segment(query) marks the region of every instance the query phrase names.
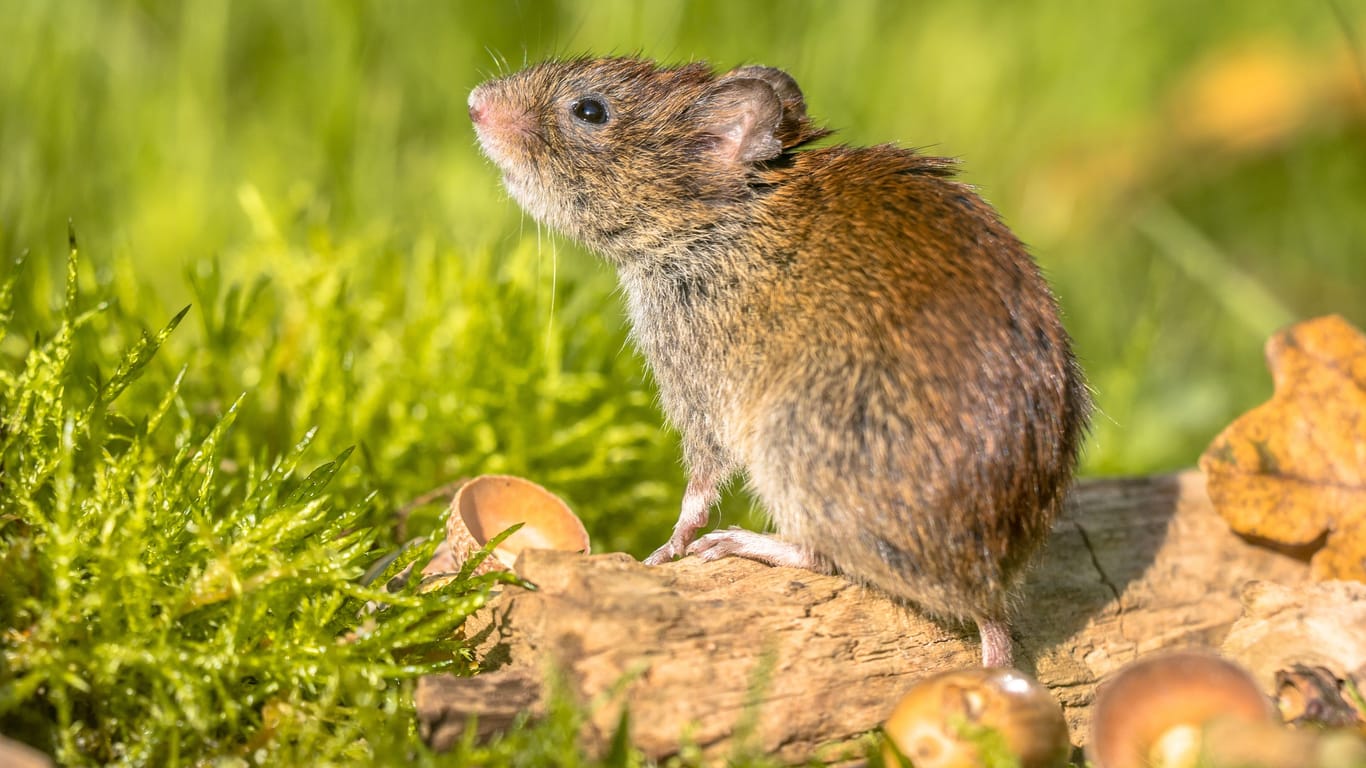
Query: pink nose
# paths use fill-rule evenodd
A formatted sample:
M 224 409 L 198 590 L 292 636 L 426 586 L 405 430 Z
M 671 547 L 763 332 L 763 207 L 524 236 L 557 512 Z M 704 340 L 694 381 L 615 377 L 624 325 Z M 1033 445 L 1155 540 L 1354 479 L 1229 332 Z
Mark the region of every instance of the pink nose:
M 485 104 L 484 98 L 484 94 L 479 93 L 479 89 L 474 89 L 474 93 L 470 93 L 470 122 L 476 124 L 481 123 L 488 114 L 488 105 Z

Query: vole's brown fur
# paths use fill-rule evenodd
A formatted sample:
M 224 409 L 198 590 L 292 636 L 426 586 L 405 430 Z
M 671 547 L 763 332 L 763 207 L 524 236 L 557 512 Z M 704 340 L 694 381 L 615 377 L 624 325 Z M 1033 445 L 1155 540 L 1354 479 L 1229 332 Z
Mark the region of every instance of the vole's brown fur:
M 953 162 L 890 146 L 796 149 L 827 133 L 810 122 L 797 84 L 779 70 L 749 66 L 718 76 L 701 63 L 666 69 L 634 58 L 551 61 L 483 85 L 471 95 L 470 112 L 486 151 L 500 166 L 510 191 L 533 215 L 594 248 L 618 268 L 636 340 L 654 370 L 665 411 L 681 431 L 690 480 L 679 525 L 654 562 L 687 553 L 713 558 L 735 553 L 775 563 L 835 568 L 939 614 L 978 621 L 988 664 L 1009 662 L 1008 595 L 1056 517 L 1074 468 L 1091 404 L 1051 292 L 1020 242 L 971 188 L 952 180 Z M 729 529 L 694 539 L 723 480 L 744 469 L 783 541 Z M 585 100 L 604 107 L 601 123 L 583 118 Z

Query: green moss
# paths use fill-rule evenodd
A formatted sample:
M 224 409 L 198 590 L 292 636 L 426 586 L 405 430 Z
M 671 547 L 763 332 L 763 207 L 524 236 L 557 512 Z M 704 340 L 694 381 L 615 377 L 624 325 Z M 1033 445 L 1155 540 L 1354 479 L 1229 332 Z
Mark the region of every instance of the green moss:
M 474 262 L 455 295 L 407 293 L 404 309 L 347 300 L 342 279 L 296 295 L 311 321 L 296 329 L 287 315 L 266 312 L 273 280 L 227 285 L 212 268 L 191 278 L 204 306 L 179 310 L 158 330 L 146 330 L 98 285 L 88 296 L 73 241 L 54 330 L 24 341 L 9 332 L 17 269 L 0 284 L 0 326 L 12 364 L 0 372 L 0 731 L 36 744 L 67 764 L 178 765 L 216 759 L 253 764 L 388 764 L 398 755 L 416 765 L 640 765 L 642 756 L 622 740 L 599 763 L 575 756 L 583 713 L 564 696 L 555 698 L 547 718 L 486 745 L 465 743 L 446 756 L 429 753 L 416 734 L 411 682 L 425 672 L 475 670 L 453 632 L 505 576 L 461 577 L 430 593 L 384 591 L 388 575 L 429 556 L 437 537 L 405 549 L 378 574 L 373 571 L 399 549 L 394 517 L 403 495 L 388 483 L 423 489 L 438 479 L 485 471 L 515 471 L 537 476 L 553 488 L 601 487 L 590 523 L 599 528 L 650 495 L 628 474 L 653 459 L 674 471 L 672 450 L 655 444 L 648 397 L 619 403 L 606 396 L 607 376 L 560 371 L 545 360 L 556 347 L 615 366 L 622 341 L 606 333 L 578 340 L 554 330 L 547 345 L 516 357 L 510 347 L 533 333 L 480 308 L 485 301 L 525 307 L 536 291 L 517 262 Z M 408 519 L 413 535 L 442 530 L 435 511 Z M 202 325 L 199 345 L 175 345 L 196 318 Z M 309 417 L 319 421 L 290 443 L 283 436 Z M 258 385 L 234 396 L 231 372 Z M 370 436 L 357 446 L 334 447 L 360 431 Z M 405 341 L 376 345 L 386 333 Z
M 313 713 L 306 729 L 283 729 L 262 748 L 276 748 L 285 737 L 313 742 L 321 759 L 343 757 L 337 724 L 353 720 L 374 725 L 380 712 L 406 709 L 403 681 L 429 670 L 467 668 L 451 638 L 453 628 L 486 599 L 490 581 L 465 580 L 428 595 L 386 593 L 357 581 L 378 551 L 376 530 L 363 526 L 374 495 L 342 502 L 327 491 L 353 450 L 301 474 L 312 435 L 268 463 L 233 453 L 231 436 L 244 407 L 242 398 L 213 413 L 195 414 L 183 394 L 187 371 L 161 382 L 155 401 L 119 397 L 143 374 L 186 313 L 180 311 L 159 332 L 134 334 L 120 357 L 110 362 L 82 342 L 83 331 L 108 318 L 107 302 L 82 311 L 73 248 L 61 326 L 27 350 L 21 372 L 0 379 L 0 478 L 0 541 L 5 552 L 0 586 L 0 719 L 5 732 L 34 742 L 67 764 L 121 762 L 162 766 L 240 752 L 262 728 L 262 709 Z M 103 381 L 74 378 L 77 362 L 112 371 Z M 364 609 L 368 600 L 385 606 L 372 613 Z

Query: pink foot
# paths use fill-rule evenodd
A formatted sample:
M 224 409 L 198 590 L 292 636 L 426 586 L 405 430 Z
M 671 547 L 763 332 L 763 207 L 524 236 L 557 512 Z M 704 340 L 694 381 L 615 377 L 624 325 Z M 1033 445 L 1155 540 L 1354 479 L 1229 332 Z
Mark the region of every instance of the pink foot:
M 686 554 L 689 545 L 696 539 L 698 531 L 705 527 L 709 520 L 709 509 L 719 496 L 715 484 L 708 476 L 690 480 L 684 494 L 680 515 L 670 538 L 666 544 L 656 550 L 643 561 L 646 565 L 658 565 L 669 562 Z
M 696 556 L 705 561 L 714 561 L 730 556 L 742 557 L 775 566 L 797 568 L 826 573 L 830 571 L 828 565 L 811 551 L 769 535 L 761 534 L 735 527 L 708 533 L 687 547 L 687 554 Z

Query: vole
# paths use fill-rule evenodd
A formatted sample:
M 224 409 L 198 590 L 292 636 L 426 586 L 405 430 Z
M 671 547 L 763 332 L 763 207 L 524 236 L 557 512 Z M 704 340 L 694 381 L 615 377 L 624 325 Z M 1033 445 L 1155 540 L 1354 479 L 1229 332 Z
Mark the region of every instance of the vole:
M 680 432 L 689 479 L 673 536 L 645 562 L 659 564 L 687 554 L 710 560 L 735 555 L 779 565 L 842 573 L 941 616 L 977 622 L 985 666 L 1011 664 L 1010 593 L 1050 530 L 1073 476 L 1091 405 L 1052 291 L 1022 244 L 971 187 L 954 180 L 955 162 L 892 146 L 802 148 L 830 132 L 812 123 L 796 81 L 780 69 L 746 65 L 719 75 L 703 62 L 669 67 L 634 58 L 580 58 L 548 61 L 480 85 L 469 95 L 469 113 L 484 152 L 498 165 L 509 193 L 535 218 L 581 242 L 617 268 L 635 339 L 653 372 L 665 413 Z M 741 470 L 771 519 L 775 537 L 731 527 L 699 536 L 723 483 Z

